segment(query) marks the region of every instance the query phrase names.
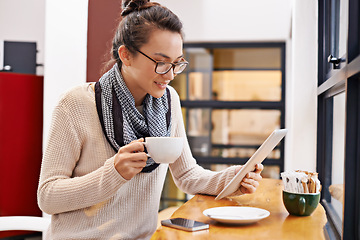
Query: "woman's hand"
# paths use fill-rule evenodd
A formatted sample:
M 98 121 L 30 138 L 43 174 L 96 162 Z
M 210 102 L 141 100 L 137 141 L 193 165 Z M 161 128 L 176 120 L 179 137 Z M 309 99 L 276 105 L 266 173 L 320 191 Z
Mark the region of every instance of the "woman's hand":
M 262 171 L 264 167 L 262 164 L 258 164 L 255 166 L 255 170 L 252 172 L 250 172 L 245 176 L 240 184 L 240 191 L 245 194 L 250 193 L 254 193 L 259 185 L 259 181 L 263 178 L 262 177 L 260 174 Z M 235 172 L 236 174 L 240 171 L 241 167 L 239 167 Z
M 129 180 L 133 178 L 137 174 L 146 166 L 146 162 L 148 158 L 144 151 L 143 138 L 135 140 L 128 144 L 120 148 L 118 152 L 115 156 L 115 160 L 114 161 L 116 169 L 119 173 L 124 179 Z

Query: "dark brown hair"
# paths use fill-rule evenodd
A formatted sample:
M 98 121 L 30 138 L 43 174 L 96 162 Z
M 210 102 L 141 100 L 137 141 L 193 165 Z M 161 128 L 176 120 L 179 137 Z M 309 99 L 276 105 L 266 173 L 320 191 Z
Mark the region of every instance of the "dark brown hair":
M 111 52 L 112 58 L 107 64 L 107 66 L 112 65 L 116 62 L 121 68 L 121 61 L 118 54 L 118 50 L 121 45 L 125 45 L 132 54 L 137 54 L 136 50 L 140 49 L 143 45 L 147 43 L 151 32 L 156 29 L 165 30 L 178 33 L 183 37 L 182 24 L 179 18 L 172 11 L 156 2 L 151 2 L 148 0 L 123 0 L 122 7 L 123 10 L 121 16 L 123 17 L 118 26 L 112 43 L 112 48 Z

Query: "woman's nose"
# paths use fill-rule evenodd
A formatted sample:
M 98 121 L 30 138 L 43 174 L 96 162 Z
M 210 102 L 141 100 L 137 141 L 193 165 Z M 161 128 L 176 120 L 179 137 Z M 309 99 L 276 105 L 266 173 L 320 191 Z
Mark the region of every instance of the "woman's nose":
M 174 70 L 172 67 L 167 73 L 162 75 L 164 79 L 165 78 L 167 80 L 173 80 L 175 76 L 174 71 Z

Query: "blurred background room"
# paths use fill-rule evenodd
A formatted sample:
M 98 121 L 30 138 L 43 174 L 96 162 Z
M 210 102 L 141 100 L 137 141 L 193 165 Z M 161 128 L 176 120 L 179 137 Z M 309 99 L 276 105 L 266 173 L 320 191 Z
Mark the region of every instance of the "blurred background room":
M 205 168 L 218 171 L 230 165 L 244 164 L 274 129 L 285 128 L 289 130 L 287 136 L 273 151 L 264 162 L 263 177 L 279 179 L 282 171 L 299 169 L 318 172 L 323 185 L 322 202 L 329 219 L 328 232 L 336 239 L 360 239 L 360 180 L 356 173 L 360 168 L 360 112 L 358 95 L 359 91 L 360 49 L 359 2 L 354 0 L 255 0 L 251 1 L 239 0 L 158 0 L 176 13 L 184 23 L 184 56 L 190 63 L 187 69 L 170 83 L 180 95 L 185 126 L 193 155 L 197 162 Z M 43 147 L 46 143 L 52 111 L 60 96 L 65 90 L 82 83 L 98 81 L 109 54 L 113 33 L 121 11 L 121 0 L 65 0 L 61 1 L 45 0 L 0 0 L 0 216 L 43 216 L 36 203 L 36 191 L 39 175 Z M 180 206 L 190 198 L 176 187 L 169 172 L 166 180 L 159 210 Z M 3 232 L 0 236 L 20 239 L 24 236 L 33 236 L 28 232 Z M 334 187 L 340 196 L 334 194 Z

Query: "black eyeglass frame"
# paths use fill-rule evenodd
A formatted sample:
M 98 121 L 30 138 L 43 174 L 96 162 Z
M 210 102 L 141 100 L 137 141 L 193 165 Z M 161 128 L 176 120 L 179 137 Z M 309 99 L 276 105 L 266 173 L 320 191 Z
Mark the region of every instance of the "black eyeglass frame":
M 183 72 L 188 64 L 189 64 L 184 58 L 183 61 L 176 63 L 160 61 L 157 61 L 153 59 L 141 51 L 137 49 L 135 50 L 140 53 L 149 59 L 155 63 L 156 63 L 155 70 L 154 68 L 155 73 L 162 75 L 166 74 L 167 73 L 172 69 L 173 69 L 174 74 L 179 74 Z M 172 66 L 165 72 L 157 72 L 158 64 L 160 63 L 171 64 Z M 185 65 L 185 67 L 180 71 L 179 72 L 175 72 L 175 67 L 181 65 Z

